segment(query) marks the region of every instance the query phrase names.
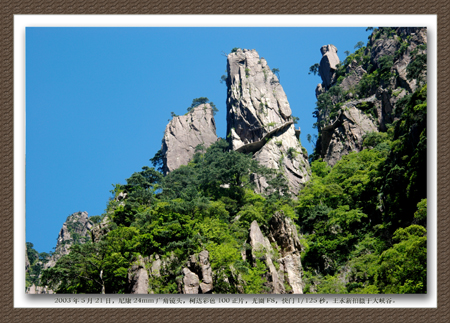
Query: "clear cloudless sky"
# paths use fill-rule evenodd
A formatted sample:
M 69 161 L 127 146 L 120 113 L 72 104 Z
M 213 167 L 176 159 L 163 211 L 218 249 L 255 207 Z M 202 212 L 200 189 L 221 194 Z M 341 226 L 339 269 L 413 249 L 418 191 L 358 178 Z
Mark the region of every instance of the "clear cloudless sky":
M 320 76 L 308 75 L 309 67 L 321 59 L 320 47 L 327 44 L 335 44 L 342 62 L 346 51 L 354 52 L 354 45 L 361 40 L 366 44 L 369 34 L 365 28 L 303 28 L 261 28 L 257 27 L 193 28 L 156 27 L 140 28 L 58 28 L 27 27 L 26 32 L 26 241 L 32 242 L 39 252 L 49 252 L 55 247 L 58 234 L 68 215 L 78 211 L 87 211 L 90 216 L 102 214 L 111 195 L 112 184 L 125 183 L 127 178 L 146 165 L 151 166 L 150 160 L 161 147 L 161 139 L 172 112 L 183 115 L 194 98 L 207 97 L 214 102 L 219 110 L 215 117 L 218 137 L 226 137 L 226 85 L 220 83 L 220 76 L 226 74 L 226 59 L 223 55 L 235 47 L 254 49 L 267 60 L 269 67 L 280 69 L 280 79 L 294 115 L 300 118 L 297 127 L 301 126 L 301 142 L 311 154 L 312 148 L 305 135 L 317 133 L 312 127 L 316 85 L 321 82 Z

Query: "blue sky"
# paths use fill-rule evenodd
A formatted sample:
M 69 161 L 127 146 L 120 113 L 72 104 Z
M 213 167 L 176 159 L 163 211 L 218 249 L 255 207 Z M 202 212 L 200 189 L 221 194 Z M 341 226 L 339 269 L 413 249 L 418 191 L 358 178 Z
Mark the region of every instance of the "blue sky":
M 220 83 L 220 76 L 226 73 L 226 58 L 221 54 L 230 52 L 235 47 L 254 49 L 267 60 L 269 67 L 280 69 L 280 82 L 287 96 L 294 115 L 299 117 L 302 144 L 312 153 L 312 148 L 305 138 L 308 133 L 314 134 L 312 113 L 315 106 L 315 86 L 322 81 L 318 76 L 308 75 L 309 66 L 320 61 L 320 46 L 334 44 L 342 61 L 345 57 L 344 51 L 353 52 L 355 44 L 359 41 L 366 43 L 369 33 L 363 28 L 322 28 L 288 27 L 266 28 L 253 27 L 199 28 L 151 27 L 145 28 L 53 28 L 27 27 L 26 32 L 26 241 L 32 242 L 39 252 L 49 252 L 55 246 L 58 233 L 68 215 L 78 211 L 87 211 L 90 216 L 102 214 L 111 195 L 112 184 L 123 183 L 134 172 L 141 170 L 161 147 L 161 140 L 172 111 L 182 115 L 195 97 L 208 97 L 220 111 L 216 114 L 217 136 L 226 137 L 226 85 Z

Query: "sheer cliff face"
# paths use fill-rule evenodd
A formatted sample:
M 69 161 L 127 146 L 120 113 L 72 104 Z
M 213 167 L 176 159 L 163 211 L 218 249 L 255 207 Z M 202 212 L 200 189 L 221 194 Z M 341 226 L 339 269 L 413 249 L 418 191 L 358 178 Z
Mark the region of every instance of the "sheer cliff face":
M 227 67 L 228 75 L 227 84 L 228 88 L 227 99 L 227 137 L 232 149 L 245 153 L 253 153 L 255 159 L 265 166 L 275 169 L 279 169 L 287 176 L 292 193 L 297 194 L 302 184 L 309 180 L 308 163 L 302 153 L 302 147 L 296 135 L 290 106 L 285 93 L 277 77 L 272 71 L 264 58 L 260 58 L 258 53 L 254 50 L 243 50 L 239 49 L 235 52 L 229 54 Z M 267 185 L 263 179 L 257 184 L 261 192 Z
M 234 150 L 246 144 L 261 140 L 262 137 L 270 131 L 269 123 L 275 127 L 280 126 L 291 120 L 291 110 L 288 101 L 276 75 L 272 72 L 264 58 L 260 58 L 258 53 L 254 50 L 239 50 L 228 55 L 228 64 L 227 69 L 229 77 L 228 82 L 227 111 L 227 133 L 231 133 L 231 143 Z
M 164 163 L 163 168 L 165 174 L 178 168 L 182 165 L 187 165 L 195 153 L 195 149 L 198 145 L 202 145 L 206 149 L 213 143 L 217 141 L 216 128 L 212 107 L 208 104 L 202 104 L 192 109 L 187 115 L 177 116 L 172 119 L 167 126 L 164 135 L 162 146 L 162 151 Z
M 316 92 L 319 101 L 329 100 L 336 110 L 337 104 L 341 104 L 340 108 L 333 112 L 323 109 L 317 112 L 318 129 L 319 133 L 316 150 L 319 154 L 329 165 L 333 165 L 345 155 L 353 151 L 357 152 L 363 150 L 363 138 L 368 133 L 388 130 L 386 125 L 393 122 L 396 117 L 394 108 L 399 99 L 412 92 L 418 87 L 417 80 L 408 78 L 407 66 L 413 61 L 414 55 L 427 53 L 420 45 L 426 45 L 427 39 L 426 28 L 401 27 L 403 28 L 381 28 L 372 34 L 366 47 L 353 59 L 347 58 L 343 63 L 345 70 L 341 70 L 339 79 L 337 75 L 338 64 L 337 50 L 335 46 L 331 45 L 322 46 L 320 50 L 322 54 L 319 70 L 323 83 L 317 85 Z M 327 100 L 319 96 L 328 92 L 330 96 Z M 360 82 L 364 79 L 365 87 L 363 92 Z M 372 78 L 376 82 L 367 85 Z

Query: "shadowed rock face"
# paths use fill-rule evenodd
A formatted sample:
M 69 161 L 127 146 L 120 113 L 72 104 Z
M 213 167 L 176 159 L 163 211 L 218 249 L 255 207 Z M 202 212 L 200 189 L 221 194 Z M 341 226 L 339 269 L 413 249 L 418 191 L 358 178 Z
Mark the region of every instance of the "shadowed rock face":
M 272 71 L 264 58 L 260 58 L 258 53 L 254 50 L 238 49 L 237 51 L 228 55 L 227 69 L 228 73 L 227 86 L 228 86 L 227 101 L 227 137 L 232 149 L 245 153 L 254 153 L 254 158 L 264 166 L 274 169 L 279 169 L 286 175 L 292 193 L 297 194 L 302 184 L 309 179 L 309 173 L 308 163 L 302 154 L 302 147 L 298 139 L 294 125 L 290 106 L 285 93 L 277 77 Z M 258 187 L 257 191 L 262 192 L 267 185 L 263 177 L 257 183 Z
M 162 145 L 163 161 L 164 161 L 163 170 L 165 174 L 178 168 L 182 165 L 187 165 L 195 153 L 195 148 L 199 145 L 203 145 L 206 149 L 213 143 L 217 141 L 216 128 L 212 107 L 208 104 L 201 104 L 185 115 L 174 117 L 167 126 L 165 131 Z
M 320 50 L 322 54 L 322 58 L 320 62 L 319 73 L 323 81 L 322 86 L 323 88 L 328 89 L 334 81 L 334 72 L 336 69 L 336 65 L 340 62 L 339 58 L 337 54 L 337 48 L 333 45 L 328 45 L 322 46 Z
M 368 100 L 361 100 L 347 103 L 334 123 L 326 126 L 322 129 L 322 134 L 321 143 L 324 159 L 329 165 L 333 166 L 345 155 L 353 151 L 362 151 L 363 136 L 371 132 L 378 132 L 378 131 L 373 118 L 367 115 L 356 107 L 359 102 L 368 102 L 372 103 L 375 101 L 373 97 Z

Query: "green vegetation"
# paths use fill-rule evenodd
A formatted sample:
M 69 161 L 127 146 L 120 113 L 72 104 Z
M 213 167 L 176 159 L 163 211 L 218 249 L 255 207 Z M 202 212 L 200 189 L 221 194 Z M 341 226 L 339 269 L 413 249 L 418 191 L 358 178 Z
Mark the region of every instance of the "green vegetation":
M 30 265 L 29 269 L 26 273 L 26 289 L 34 284 L 36 286 L 40 285 L 40 281 L 39 277 L 42 272 L 44 263 L 48 261 L 53 254 L 44 252 L 40 253 L 34 249 L 34 245 L 30 242 L 26 242 L 27 255 Z
M 147 256 L 158 254 L 164 259 L 171 259 L 171 265 L 159 279 L 152 279 L 151 284 L 158 292 L 176 292 L 176 281 L 188 256 L 205 249 L 209 251 L 213 270 L 225 273 L 215 277 L 214 286 L 216 292 L 223 293 L 237 292 L 236 287 L 224 280 L 228 277 L 242 277 L 245 283 L 244 289 L 249 292 L 259 292 L 263 290 L 261 273 L 266 269 L 262 263 L 256 262 L 254 268 L 252 263 L 242 260 L 240 253 L 251 222 L 257 220 L 259 224 L 266 225 L 276 210 L 294 214 L 293 203 L 289 196 L 285 179 L 274 171 L 262 167 L 250 156 L 229 150 L 227 141 L 221 140 L 206 149 L 205 153 L 197 153 L 189 165 L 181 167 L 164 176 L 153 168 L 143 167 L 142 171 L 133 174 L 124 185 L 116 185 L 113 191 L 115 197 L 121 192 L 127 193 L 127 198 L 119 203 L 112 199 L 107 210 L 112 221 L 111 231 L 98 242 L 73 246 L 69 255 L 62 257 L 53 268 L 48 269 L 42 276 L 42 282 L 60 293 L 126 293 L 128 267 L 138 255 Z M 254 176 L 264 176 L 269 184 L 265 195 L 254 194 Z
M 300 193 L 296 210 L 298 217 L 298 223 L 310 247 L 301 257 L 307 283 L 304 292 L 331 293 L 426 293 L 426 185 L 426 89 L 426 85 L 398 101 L 396 111 L 399 119 L 389 126 L 387 133 L 369 133 L 364 138 L 364 150 L 344 156 L 332 169 L 322 160 L 314 160 L 311 165 L 313 178 Z M 368 102 L 358 107 L 367 110 L 372 109 Z
M 308 75 L 309 74 L 313 73 L 314 75 L 318 74 L 320 77 L 319 68 L 320 67 L 319 63 L 315 63 L 314 65 L 310 66 Z
M 427 80 L 425 80 L 423 75 L 427 68 L 427 55 L 428 54 L 424 53 L 419 54 L 418 52 L 419 50 L 423 51 L 426 50 L 426 45 L 419 45 L 415 50 L 411 52 L 411 55 L 412 61 L 407 67 L 407 77 L 410 81 L 414 79 L 419 83 L 422 83 Z
M 224 83 L 225 81 L 225 84 L 227 80 L 227 76 L 226 75 L 222 75 L 221 78 L 220 83 Z
M 213 115 L 215 115 L 218 110 L 214 103 L 210 101 L 209 100 L 207 97 L 199 97 L 201 98 L 197 98 L 193 99 L 191 106 L 187 108 L 188 113 L 189 112 L 194 108 L 202 104 L 206 104 L 209 103 L 213 110 Z
M 277 68 L 272 68 L 273 75 L 274 73 L 277 77 L 279 81 L 280 79 L 280 70 Z
M 364 46 L 364 42 L 360 41 L 354 46 L 355 49 L 359 49 L 363 47 Z
M 79 243 L 72 246 L 70 254 L 62 257 L 55 266 L 43 272 L 41 283 L 60 293 L 127 293 L 128 269 L 140 257 L 159 257 L 167 265 L 161 267 L 159 276 L 149 277 L 150 289 L 156 293 L 177 293 L 179 281 L 189 256 L 208 249 L 213 276 L 214 293 L 267 293 L 267 270 L 264 252 L 255 252 L 254 257 L 249 257 L 248 232 L 251 223 L 256 220 L 265 236 L 269 233 L 270 221 L 276 212 L 282 213 L 293 221 L 299 232 L 303 271 L 304 293 L 370 294 L 427 293 L 427 117 L 426 46 L 418 46 L 411 54 L 412 62 L 407 68 L 408 79 L 417 81 L 418 86 L 412 94 L 405 89 L 392 89 L 396 76 L 392 71 L 396 59 L 408 52 L 410 38 L 401 38 L 392 27 L 375 30 L 370 40 L 392 38 L 399 42 L 395 55 L 382 57 L 371 63 L 369 47 L 360 42 L 354 47 L 358 49 L 336 68 L 337 83 L 318 97 L 314 114 L 318 121 L 314 126 L 320 130 L 341 116 L 349 93 L 361 98 L 373 95 L 380 87 L 395 98 L 392 124 L 386 124 L 386 131 L 365 133 L 361 151 L 349 153 L 331 167 L 315 152 L 309 156 L 311 176 L 297 196 L 291 196 L 285 176 L 281 171 L 264 168 L 249 155 L 230 150 L 229 143 L 222 139 L 210 146 L 198 145 L 195 149 L 196 153 L 189 164 L 163 175 L 163 155 L 161 149 L 151 160 L 154 168 L 146 166 L 126 179 L 126 184 L 116 184 L 104 215 L 90 218 L 96 224 L 106 216 L 110 219 L 109 231 L 96 242 L 85 241 L 71 227 L 72 237 Z M 347 67 L 354 61 L 367 71 L 351 93 L 338 86 L 347 75 Z M 27 286 L 35 282 L 42 270 L 42 262 L 51 255 L 37 252 L 27 243 L 31 266 L 27 276 Z M 299 154 L 308 155 L 304 147 L 299 151 L 290 146 L 278 159 L 279 165 L 294 163 Z M 351 103 L 377 121 L 377 108 L 372 99 Z M 262 194 L 255 193 L 255 179 L 264 177 L 268 185 Z M 319 147 L 323 139 L 321 132 L 307 136 L 307 141 Z M 273 244 L 272 262 L 277 270 L 281 267 L 277 260 L 282 252 Z M 202 97 L 193 100 L 189 110 L 210 100 Z M 319 64 L 310 67 L 310 73 L 318 74 Z M 119 202 L 114 198 L 124 192 L 128 196 Z M 273 138 L 275 146 L 282 147 L 284 142 Z M 264 111 L 262 99 L 259 108 Z M 275 122 L 265 125 L 274 127 Z M 403 90 L 405 95 L 398 99 Z M 344 134 L 340 140 L 347 140 Z

